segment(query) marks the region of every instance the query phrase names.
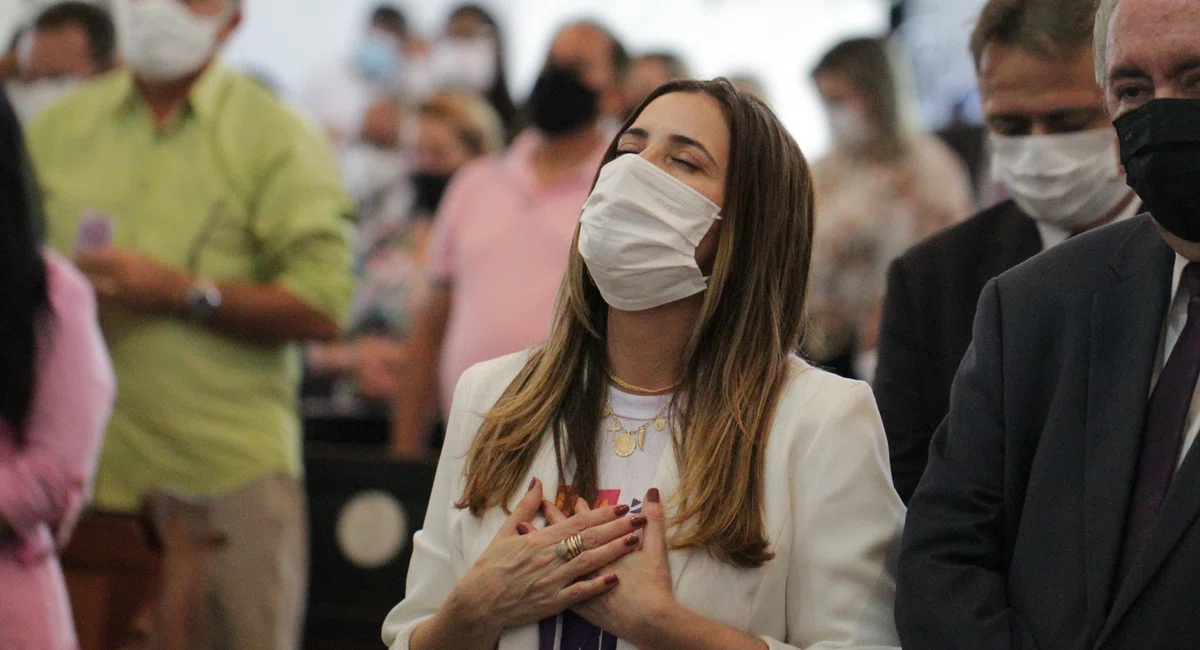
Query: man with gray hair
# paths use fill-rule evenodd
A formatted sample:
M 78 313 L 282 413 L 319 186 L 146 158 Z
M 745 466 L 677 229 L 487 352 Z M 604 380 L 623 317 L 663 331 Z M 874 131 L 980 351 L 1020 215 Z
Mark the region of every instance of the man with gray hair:
M 97 473 L 93 517 L 114 519 L 138 512 L 148 496 L 162 492 L 179 495 L 206 513 L 220 547 L 199 559 L 207 578 L 197 600 L 204 604 L 203 647 L 236 650 L 293 650 L 299 646 L 307 572 L 307 515 L 301 477 L 298 340 L 335 338 L 350 297 L 348 201 L 324 138 L 257 83 L 222 66 L 215 56 L 242 20 L 239 0 L 115 0 L 112 4 L 125 69 L 106 75 L 45 110 L 31 125 L 27 139 L 44 191 L 49 243 L 76 261 L 99 295 L 101 322 L 120 386 Z
M 1192 0 L 1105 0 L 1097 14 L 1095 45 L 1107 112 L 1114 121 L 1127 180 L 1150 213 L 1082 234 L 994 279 L 984 288 L 976 315 L 973 340 L 954 381 L 949 414 L 933 437 L 927 469 L 911 501 L 899 563 L 896 620 L 905 647 L 922 648 L 1200 648 L 1200 525 L 1200 452 L 1194 444 L 1200 420 L 1200 286 L 1200 4 Z

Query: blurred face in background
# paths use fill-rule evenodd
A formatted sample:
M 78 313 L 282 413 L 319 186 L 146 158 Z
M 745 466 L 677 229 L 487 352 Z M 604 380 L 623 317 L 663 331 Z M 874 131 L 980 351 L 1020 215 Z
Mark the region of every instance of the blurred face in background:
M 233 0 L 114 0 L 113 10 L 121 45 L 121 53 L 126 63 L 142 81 L 159 83 L 180 81 L 204 69 L 241 22 L 241 13 L 238 3 Z
M 660 59 L 649 57 L 642 57 L 635 60 L 630 69 L 627 86 L 627 110 L 631 112 L 643 102 L 655 89 L 671 80 L 671 71 Z
M 861 151 L 869 146 L 878 128 L 873 122 L 866 98 L 851 82 L 848 78 L 834 72 L 820 72 L 813 78 L 824 105 L 829 123 L 830 131 L 836 147 L 853 152 Z
M 1065 57 L 1045 57 L 1019 47 L 1002 45 L 993 43 L 984 50 L 980 59 L 979 80 L 982 103 L 987 127 L 991 133 L 1003 136 L 1035 136 L 1074 133 L 1096 129 L 1110 129 L 1111 125 L 1104 111 L 1103 91 L 1096 85 L 1093 52 L 1089 46 Z
M 23 38 L 18 56 L 19 74 L 22 79 L 28 81 L 68 78 L 83 79 L 99 73 L 90 55 L 88 34 L 82 25 L 70 24 L 55 28 L 34 30 Z
M 415 144 L 415 167 L 419 172 L 440 175 L 449 176 L 474 157 L 474 153 L 461 136 L 456 126 L 449 121 L 433 115 L 423 114 L 418 119 L 417 132 Z
M 603 32 L 587 25 L 571 25 L 560 31 L 553 42 L 547 60 L 548 64 L 568 69 L 576 73 L 584 84 L 599 94 L 599 108 L 601 115 L 618 116 L 624 105 L 623 97 L 613 59 L 613 44 L 609 36 Z

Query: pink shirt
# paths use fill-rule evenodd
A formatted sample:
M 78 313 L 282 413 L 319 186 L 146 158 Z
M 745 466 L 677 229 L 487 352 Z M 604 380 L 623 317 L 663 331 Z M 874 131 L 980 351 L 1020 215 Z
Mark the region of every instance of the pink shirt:
M 18 448 L 11 428 L 0 419 L 0 514 L 16 533 L 16 539 L 0 542 L 0 648 L 50 650 L 73 648 L 77 645 L 65 586 L 55 551 L 65 545 L 88 499 L 96 467 L 100 445 L 114 395 L 113 372 L 96 319 L 96 305 L 90 285 L 69 263 L 52 253 L 45 254 L 49 293 L 53 317 L 41 335 L 32 409 L 25 425 L 25 444 Z
M 446 194 L 437 217 L 431 250 L 431 266 L 436 282 L 453 286 L 450 318 L 444 340 L 440 366 L 440 393 L 442 409 L 448 411 L 459 376 L 473 364 L 526 349 L 545 340 L 549 334 L 557 292 L 566 266 L 579 215 L 607 146 L 607 137 L 586 164 L 550 186 L 537 183 L 532 158 L 541 136 L 530 129 L 519 136 L 505 155 L 470 164 L 459 171 Z

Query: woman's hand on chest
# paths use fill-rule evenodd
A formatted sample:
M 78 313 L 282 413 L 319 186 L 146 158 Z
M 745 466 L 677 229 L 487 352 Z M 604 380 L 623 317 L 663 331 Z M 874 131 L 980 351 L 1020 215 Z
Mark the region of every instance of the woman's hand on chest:
M 537 480 L 517 505 L 489 546 L 457 585 L 449 600 L 461 625 L 496 633 L 536 622 L 611 590 L 619 580 L 610 568 L 612 564 L 636 549 L 637 537 L 633 534 L 646 520 L 638 515 L 628 515 L 628 506 L 607 507 L 583 513 L 535 531 L 531 523 L 543 502 L 542 483 Z M 562 558 L 556 548 L 559 543 L 578 534 L 583 551 L 574 558 Z
M 668 561 L 665 516 L 658 489 L 651 487 L 646 496 L 642 512 L 646 520 L 641 547 L 618 560 L 605 570 L 617 576 L 617 583 L 612 589 L 574 605 L 571 609 L 594 625 L 619 638 L 627 640 L 640 647 L 652 647 L 644 643 L 655 637 L 655 628 L 667 612 L 676 605 Z M 542 510 L 551 525 L 566 521 L 566 517 L 552 504 L 545 502 Z M 575 506 L 576 516 L 592 512 L 581 499 Z

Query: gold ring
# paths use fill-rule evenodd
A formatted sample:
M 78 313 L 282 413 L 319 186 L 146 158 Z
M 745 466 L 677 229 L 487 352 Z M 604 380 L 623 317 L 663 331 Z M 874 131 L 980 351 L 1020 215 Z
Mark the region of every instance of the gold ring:
M 556 555 L 561 559 L 569 561 L 581 555 L 585 550 L 581 534 L 576 534 L 557 544 L 555 548 Z

